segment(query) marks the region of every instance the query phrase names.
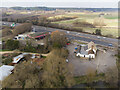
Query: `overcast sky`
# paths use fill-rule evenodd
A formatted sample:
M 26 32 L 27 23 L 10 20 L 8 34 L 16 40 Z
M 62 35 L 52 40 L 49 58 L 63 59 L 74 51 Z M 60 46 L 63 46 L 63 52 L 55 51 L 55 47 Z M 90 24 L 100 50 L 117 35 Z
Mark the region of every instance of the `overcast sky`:
M 2 2 L 0 6 L 5 7 L 9 7 L 18 6 L 27 7 L 25 6 L 30 7 L 42 6 L 51 7 L 71 7 L 86 8 L 117 8 L 118 6 L 118 1 L 120 0 L 2 0 L 2 1 L 0 0 Z

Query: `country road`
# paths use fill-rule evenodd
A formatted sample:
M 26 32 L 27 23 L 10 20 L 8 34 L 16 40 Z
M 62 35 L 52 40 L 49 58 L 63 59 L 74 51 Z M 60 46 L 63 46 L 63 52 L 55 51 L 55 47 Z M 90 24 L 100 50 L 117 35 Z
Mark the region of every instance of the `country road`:
M 59 29 L 52 28 L 40 26 L 33 25 L 33 29 L 34 27 L 35 31 L 40 32 L 52 32 L 57 30 L 65 32 L 68 38 L 70 39 L 79 40 L 83 41 L 88 42 L 92 41 L 96 44 L 108 47 L 110 43 L 111 44 L 113 45 L 111 46 L 109 46 L 110 47 L 117 47 L 118 45 L 118 39 L 109 38 L 107 37 L 99 36 L 99 39 L 97 35 L 93 35 L 84 33 L 81 33 L 70 31 Z M 9 25 L 13 22 L 5 22 L 7 26 L 8 25 Z M 19 25 L 19 23 L 15 24 L 18 25 Z
M 15 53 L 15 51 L 2 51 L 4 52 L 0 51 L 0 55 L 6 54 L 9 53 Z M 34 54 L 38 54 L 40 53 L 35 53 L 23 52 L 19 52 L 17 53 L 23 53 Z M 40 54 L 43 56 L 47 56 L 49 54 Z

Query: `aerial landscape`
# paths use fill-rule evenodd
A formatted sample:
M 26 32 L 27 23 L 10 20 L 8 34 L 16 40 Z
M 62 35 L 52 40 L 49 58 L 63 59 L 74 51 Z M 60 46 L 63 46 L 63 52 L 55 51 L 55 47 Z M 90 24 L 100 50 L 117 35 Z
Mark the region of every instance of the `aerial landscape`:
M 118 26 L 119 20 L 119 15 L 118 8 L 106 7 L 107 8 L 98 7 L 100 8 L 92 7 L 91 8 L 85 7 L 80 8 L 78 7 L 65 7 L 33 6 L 9 6 L 11 7 L 2 6 L 0 9 L 0 13 L 1 17 L 0 26 L 0 89 L 9 88 L 23 88 L 21 89 L 28 88 L 83 88 L 92 90 L 98 88 L 114 88 L 118 89 L 120 84 L 119 76 L 120 64 L 120 51 L 119 38 L 120 40 L 119 31 L 119 24 Z

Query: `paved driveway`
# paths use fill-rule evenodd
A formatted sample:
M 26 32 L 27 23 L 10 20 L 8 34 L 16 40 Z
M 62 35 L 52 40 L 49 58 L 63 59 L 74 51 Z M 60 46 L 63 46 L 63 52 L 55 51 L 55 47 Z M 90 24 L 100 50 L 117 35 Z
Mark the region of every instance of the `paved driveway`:
M 96 58 L 89 61 L 88 59 L 83 59 L 75 56 L 74 53 L 74 47 L 75 49 L 76 45 L 72 44 L 67 47 L 69 51 L 69 57 L 68 55 L 69 63 L 70 63 L 73 65 L 73 69 L 74 71 L 73 72 L 75 76 L 78 76 L 85 75 L 88 71 L 89 70 L 91 69 L 95 71 L 96 71 L 97 69 L 98 73 L 105 72 L 108 68 L 115 67 L 117 71 L 116 60 L 117 59 L 113 56 L 116 52 L 111 50 L 107 50 L 107 52 L 105 53 L 102 51 L 98 51 L 97 54 Z

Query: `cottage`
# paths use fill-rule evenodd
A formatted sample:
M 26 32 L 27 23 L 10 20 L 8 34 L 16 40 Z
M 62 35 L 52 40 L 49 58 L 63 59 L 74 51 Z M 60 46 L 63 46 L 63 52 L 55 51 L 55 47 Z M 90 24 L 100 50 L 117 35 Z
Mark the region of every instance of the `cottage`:
M 95 58 L 96 53 L 97 49 L 95 44 L 93 43 L 95 42 L 91 42 L 89 43 L 87 44 L 89 45 L 80 45 L 80 46 L 76 53 L 76 56 L 78 56 L 86 58 Z

